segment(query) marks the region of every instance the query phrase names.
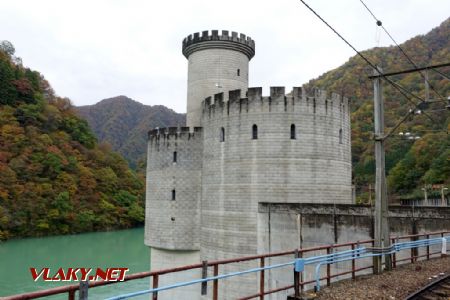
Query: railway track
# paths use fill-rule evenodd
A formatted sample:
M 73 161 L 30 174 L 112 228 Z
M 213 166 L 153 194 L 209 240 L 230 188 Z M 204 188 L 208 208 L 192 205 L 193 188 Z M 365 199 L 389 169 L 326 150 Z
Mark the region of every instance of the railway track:
M 450 300 L 450 274 L 445 274 L 444 276 L 436 280 L 425 286 L 419 290 L 405 298 L 405 300 Z

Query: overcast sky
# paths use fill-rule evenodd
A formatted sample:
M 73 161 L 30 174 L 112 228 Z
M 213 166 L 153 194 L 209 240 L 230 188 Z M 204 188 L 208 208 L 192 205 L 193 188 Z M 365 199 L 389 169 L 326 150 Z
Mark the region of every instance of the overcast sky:
M 270 86 L 298 86 L 346 62 L 354 53 L 297 0 L 255 1 L 251 0 L 197 0 L 183 1 L 145 0 L 92 0 L 88 1 L 50 0 L 0 0 L 0 40 L 9 40 L 15 45 L 16 55 L 22 58 L 25 65 L 41 72 L 50 82 L 58 95 L 68 97 L 77 105 L 93 104 L 105 98 L 124 95 L 148 105 L 164 104 L 178 112 L 186 112 L 187 61 L 181 53 L 181 41 L 188 34 L 208 29 L 223 29 L 241 32 L 251 36 L 256 42 L 256 55 L 250 63 L 250 86 L 263 86 L 263 93 L 267 96 Z M 366 3 L 399 43 L 419 34 L 425 34 L 450 16 L 450 0 L 365 0 Z M 377 41 L 375 22 L 358 0 L 307 0 L 308 4 L 360 50 L 391 44 L 383 33 Z

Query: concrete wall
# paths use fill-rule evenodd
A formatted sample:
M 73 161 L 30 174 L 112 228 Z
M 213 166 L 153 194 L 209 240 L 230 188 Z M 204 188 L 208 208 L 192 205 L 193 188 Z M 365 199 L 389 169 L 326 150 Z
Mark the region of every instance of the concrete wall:
M 293 249 L 297 247 L 305 248 L 330 244 L 368 240 L 373 238 L 373 208 L 369 206 L 323 204 L 292 204 L 260 203 L 258 217 L 258 253 L 264 253 L 275 252 Z M 442 207 L 424 207 L 413 209 L 409 207 L 390 207 L 389 216 L 391 235 L 396 236 L 446 230 L 450 230 L 450 208 Z M 288 268 L 269 272 L 266 286 L 272 289 L 292 284 L 292 268 Z M 342 262 L 332 266 L 332 272 L 349 270 L 351 262 Z M 292 260 L 291 256 L 273 258 L 269 260 L 270 264 L 280 263 Z M 363 267 L 372 265 L 371 258 L 357 261 L 357 267 Z M 304 280 L 313 280 L 314 268 L 308 267 L 305 272 L 306 276 Z M 289 291 L 273 296 L 268 299 L 286 299 L 286 295 L 293 292 Z M 410 253 L 408 249 L 397 254 L 397 259 L 407 258 Z M 310 252 L 307 256 L 327 254 L 323 251 Z M 439 246 L 434 246 L 431 251 L 439 251 Z M 351 276 L 347 275 L 332 280 L 339 280 Z M 424 254 L 425 249 L 420 249 L 418 254 Z M 364 271 L 371 274 L 371 269 Z M 321 273 L 325 275 L 325 267 Z M 350 247 L 339 250 L 346 250 Z
M 241 89 L 245 92 L 248 87 L 249 73 L 248 75 L 249 63 L 249 58 L 244 54 L 238 51 L 223 49 L 208 49 L 195 52 L 189 56 L 188 67 L 187 112 L 187 126 L 201 126 L 201 102 L 207 97 L 216 93 L 225 92 L 236 89 Z M 237 72 L 238 68 L 240 73 L 239 77 Z
M 155 248 L 151 248 L 150 255 L 151 270 L 157 270 L 173 268 L 185 265 L 196 264 L 200 262 L 200 251 L 185 251 L 171 250 Z M 200 299 L 200 288 L 198 284 L 190 286 L 164 291 L 158 293 L 158 299 L 164 300 L 181 299 Z M 164 286 L 180 282 L 201 278 L 201 272 L 198 268 L 197 270 L 191 270 L 163 275 L 159 277 L 159 282 L 158 286 Z
M 201 258 L 207 260 L 253 255 L 258 253 L 257 242 L 257 218 L 258 202 L 269 201 L 284 203 L 311 202 L 330 202 L 330 198 L 339 203 L 351 203 L 350 128 L 349 124 L 348 103 L 336 95 L 328 100 L 323 92 L 309 98 L 297 88 L 292 96 L 285 96 L 284 88 L 271 88 L 271 97 L 262 97 L 260 88 L 249 88 L 247 98 L 241 100 L 240 91 L 229 92 L 229 101 L 225 101 L 223 94 L 218 94 L 205 101 L 202 121 L 204 134 L 201 217 Z M 247 282 L 241 278 L 237 279 L 229 279 L 223 293 L 231 300 L 237 296 L 236 291 L 243 292 L 246 284 L 254 292 L 256 277 Z M 252 127 L 255 123 L 258 128 L 258 139 L 252 139 Z M 296 125 L 296 138 L 291 140 L 291 124 Z M 237 271 L 231 266 L 226 266 L 224 271 Z M 222 127 L 225 133 L 225 141 L 220 139 Z M 339 130 L 343 130 L 340 143 Z
M 190 35 L 183 40 L 182 47 L 183 54 L 188 60 L 187 116 L 187 126 L 200 126 L 202 117 L 201 114 L 201 103 L 207 97 L 215 93 L 222 92 L 227 92 L 231 90 L 238 89 L 246 90 L 248 86 L 248 76 L 249 78 L 248 66 L 250 59 L 255 55 L 255 42 L 249 37 L 244 34 L 222 30 L 220 35 L 218 30 L 212 30 L 211 32 L 207 31 L 198 32 Z
M 170 250 L 200 250 L 199 232 L 200 224 L 199 206 L 201 194 L 201 184 L 202 148 L 203 144 L 201 128 L 195 128 L 192 134 L 187 127 L 179 128 L 174 127 L 166 129 L 154 130 L 149 133 L 147 164 L 145 245 Z M 173 162 L 175 150 L 177 154 L 177 161 Z M 175 200 L 172 200 L 172 191 L 175 191 Z

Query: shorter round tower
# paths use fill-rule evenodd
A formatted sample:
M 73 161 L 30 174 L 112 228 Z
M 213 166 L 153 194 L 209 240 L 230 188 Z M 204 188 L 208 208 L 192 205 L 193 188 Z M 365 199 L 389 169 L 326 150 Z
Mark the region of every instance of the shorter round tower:
M 244 34 L 240 34 L 223 30 L 219 36 L 219 30 L 212 30 L 211 33 L 207 31 L 191 34 L 183 40 L 182 47 L 183 54 L 188 60 L 187 108 L 187 120 L 186 122 L 188 127 L 201 126 L 201 102 L 207 97 L 213 94 L 223 92 L 227 94 L 230 90 L 240 89 L 245 93 L 248 87 L 249 73 L 249 62 L 255 54 L 255 42 Z

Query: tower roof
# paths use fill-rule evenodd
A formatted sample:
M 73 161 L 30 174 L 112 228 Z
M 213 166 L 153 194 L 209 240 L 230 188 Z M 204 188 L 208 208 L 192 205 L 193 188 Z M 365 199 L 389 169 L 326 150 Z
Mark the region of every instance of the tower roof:
M 188 36 L 183 40 L 182 47 L 182 53 L 187 59 L 193 52 L 208 49 L 228 49 L 238 51 L 244 53 L 250 60 L 255 54 L 255 42 L 249 37 L 244 34 L 235 32 L 230 32 L 226 30 L 222 30 L 221 35 L 219 35 L 219 30 L 212 30 L 211 33 L 208 31 L 197 32 Z

